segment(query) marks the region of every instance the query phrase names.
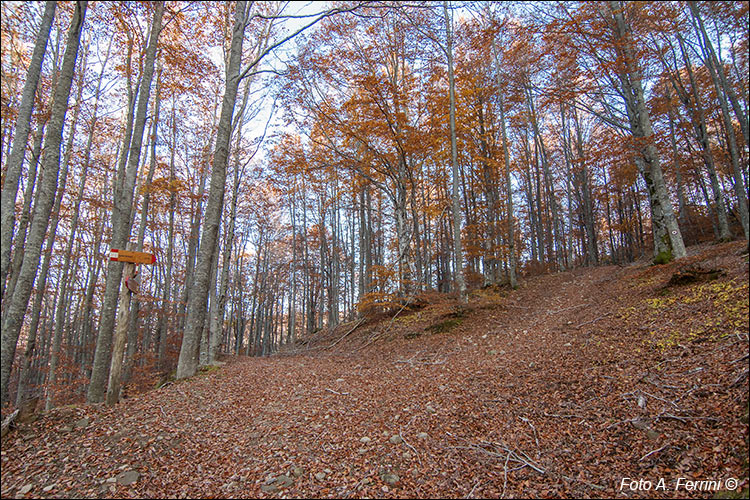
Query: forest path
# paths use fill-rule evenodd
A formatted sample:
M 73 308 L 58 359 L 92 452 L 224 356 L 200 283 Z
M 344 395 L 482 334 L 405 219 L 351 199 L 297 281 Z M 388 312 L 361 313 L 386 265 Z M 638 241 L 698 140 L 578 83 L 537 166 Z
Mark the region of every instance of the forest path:
M 727 334 L 706 342 L 681 341 L 662 350 L 648 339 L 679 319 L 684 330 L 696 321 L 716 317 L 721 293 L 729 293 L 731 307 L 745 306 L 739 321 L 747 318 L 747 258 L 723 255 L 737 249 L 712 247 L 696 258 L 703 266 L 721 266 L 728 274 L 711 284 L 717 291 L 698 285 L 659 295 L 675 267 L 600 267 L 531 278 L 517 292 L 476 293 L 467 309 L 454 318 L 444 304 L 358 329 L 339 342 L 348 329 L 347 324 L 298 353 L 288 352 L 268 358 L 235 358 L 220 369 L 131 398 L 112 408 L 101 406 L 59 408 L 8 435 L 2 442 L 2 495 L 44 497 L 450 497 L 555 497 L 674 496 L 676 478 L 747 480 L 747 376 L 742 378 L 748 348 L 745 326 L 717 326 Z M 655 481 L 664 476 L 670 487 L 665 491 L 619 491 L 625 477 Z M 441 334 L 424 327 L 455 318 Z M 678 496 L 710 497 L 715 492 L 679 491 Z M 729 307 L 719 318 L 725 325 L 739 314 Z M 673 297 L 682 298 L 659 309 L 652 306 Z

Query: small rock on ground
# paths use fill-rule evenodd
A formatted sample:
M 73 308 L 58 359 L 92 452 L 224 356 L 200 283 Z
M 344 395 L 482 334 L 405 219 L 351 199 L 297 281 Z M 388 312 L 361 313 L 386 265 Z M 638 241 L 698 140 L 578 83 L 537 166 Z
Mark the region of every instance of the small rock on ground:
M 121 485 L 125 485 L 126 486 L 134 483 L 139 480 L 140 474 L 136 471 L 131 471 L 125 471 L 121 473 L 116 477 L 116 481 Z

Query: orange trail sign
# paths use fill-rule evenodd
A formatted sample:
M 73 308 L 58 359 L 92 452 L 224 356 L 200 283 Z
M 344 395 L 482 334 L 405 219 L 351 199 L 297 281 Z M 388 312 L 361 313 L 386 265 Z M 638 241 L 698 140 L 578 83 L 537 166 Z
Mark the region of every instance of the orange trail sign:
M 129 262 L 140 264 L 153 264 L 157 261 L 155 255 L 149 253 L 125 250 L 111 249 L 110 254 L 110 260 L 114 261 Z

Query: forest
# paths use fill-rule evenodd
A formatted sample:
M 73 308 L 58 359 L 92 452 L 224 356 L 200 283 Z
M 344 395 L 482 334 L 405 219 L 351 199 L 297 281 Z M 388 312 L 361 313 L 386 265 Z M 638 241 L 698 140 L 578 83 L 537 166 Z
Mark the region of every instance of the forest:
M 289 358 L 304 349 L 342 350 L 367 334 L 355 352 L 372 352 L 388 334 L 426 345 L 448 330 L 484 339 L 483 324 L 497 308 L 532 329 L 563 313 L 562 330 L 630 331 L 629 320 L 666 337 L 654 342 L 653 363 L 666 363 L 668 349 L 735 339 L 731 370 L 747 366 L 748 133 L 750 15 L 747 1 L 636 2 L 623 0 L 586 2 L 347 1 L 343 2 L 64 1 L 2 2 L 1 249 L 0 257 L 2 413 L 93 407 L 107 413 L 158 387 L 180 391 L 184 379 L 203 380 L 217 370 L 251 370 L 249 384 L 285 377 L 267 362 L 308 379 Z M 530 474 L 547 469 L 519 450 L 472 445 L 488 459 L 502 455 L 498 490 L 485 490 L 481 480 L 467 488 L 408 490 L 406 496 L 505 496 L 513 461 Z M 382 472 L 383 491 L 363 482 L 356 490 L 299 490 L 314 496 L 400 495 Z M 593 479 L 581 480 L 589 489 L 507 489 L 522 496 L 605 495 Z M 402 357 L 388 363 L 434 370 L 445 358 Z M 747 389 L 747 370 L 725 374 L 731 391 Z M 3 496 L 30 493 L 11 480 L 3 473 Z M 270 487 L 238 495 L 266 495 L 288 486 L 277 475 Z M 74 490 L 83 495 L 124 495 L 122 490 Z M 670 320 L 669 333 L 651 315 L 657 308 Z M 411 458 L 427 459 L 399 432 Z M 680 424 L 706 418 L 672 412 Z M 736 469 L 747 487 L 747 460 Z M 430 316 L 419 330 L 398 330 Z M 329 397 L 351 394 L 328 384 Z M 133 495 L 159 496 L 164 491 L 144 489 Z M 560 277 L 583 283 L 587 296 Z M 715 323 L 691 324 L 703 313 Z M 323 356 L 320 362 L 335 372 L 336 363 Z M 748 399 L 732 396 L 742 412 Z M 603 282 L 616 275 L 621 289 Z M 538 429 L 521 415 L 525 431 Z M 9 445 L 3 437 L 3 471 Z M 736 436 L 748 434 L 746 418 Z M 548 348 L 538 336 L 533 349 Z M 127 254 L 146 256 L 136 263 Z

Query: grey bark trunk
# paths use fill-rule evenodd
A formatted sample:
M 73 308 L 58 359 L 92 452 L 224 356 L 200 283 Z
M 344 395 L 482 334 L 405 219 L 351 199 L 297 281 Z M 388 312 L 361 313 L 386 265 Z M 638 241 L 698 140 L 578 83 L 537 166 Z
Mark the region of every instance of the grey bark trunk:
M 608 3 L 610 14 L 614 18 L 613 32 L 618 43 L 618 50 L 623 56 L 623 67 L 616 73 L 622 86 L 622 93 L 625 100 L 631 133 L 638 143 L 636 154 L 640 154 L 644 163 L 641 172 L 648 186 L 652 204 L 652 223 L 654 230 L 654 253 L 656 262 L 667 262 L 673 259 L 685 257 L 686 253 L 680 230 L 673 210 L 661 168 L 658 152 L 654 142 L 652 126 L 641 83 L 642 79 L 632 41 L 630 26 L 624 18 L 624 8 L 620 2 L 612 1 Z
M 731 239 L 731 235 L 728 223 L 727 212 L 723 191 L 720 185 L 715 166 L 702 102 L 699 91 L 697 82 L 694 76 L 691 63 L 683 42 L 682 37 L 678 34 L 678 39 L 687 70 L 691 85 L 691 89 L 694 103 L 693 118 L 693 125 L 696 137 L 701 147 L 701 151 L 711 184 L 719 230 L 719 240 L 727 240 Z
M 498 82 L 499 115 L 503 148 L 505 179 L 507 195 L 508 215 L 508 239 L 509 259 L 508 274 L 510 286 L 514 289 L 518 288 L 517 277 L 517 260 L 515 246 L 515 236 L 513 216 L 514 213 L 513 194 L 510 170 L 509 143 L 507 136 L 503 96 L 501 86 L 501 82 Z M 499 71 L 499 63 L 495 55 L 496 65 Z M 498 72 L 498 81 L 500 76 Z
M 453 46 L 452 21 L 448 14 L 447 2 L 443 2 L 443 10 L 447 33 L 446 48 L 449 82 L 449 110 L 451 149 L 452 171 L 452 219 L 455 277 L 460 301 L 466 303 L 468 299 L 463 266 L 463 255 L 461 237 L 461 215 L 459 201 L 459 173 L 456 132 L 456 121 L 455 86 L 453 66 Z
M 68 34 L 68 39 L 59 80 L 54 92 L 53 105 L 43 154 L 40 184 L 23 261 L 14 293 L 9 305 L 7 315 L 3 324 L 0 359 L 2 367 L 0 371 L 0 393 L 2 402 L 8 401 L 8 383 L 23 320 L 32 290 L 33 282 L 39 266 L 42 245 L 47 228 L 54 201 L 60 165 L 60 152 L 66 112 L 75 69 L 87 5 L 87 1 L 80 1 L 75 7 Z
M 701 35 L 703 41 L 703 45 L 707 51 L 709 56 L 706 62 L 714 67 L 718 75 L 721 89 L 728 97 L 740 125 L 745 140 L 745 144 L 750 144 L 750 140 L 748 128 L 748 119 L 737 97 L 733 87 L 727 79 L 722 65 L 718 59 L 712 43 L 707 33 L 698 8 L 697 2 L 693 1 L 687 1 L 688 5 L 691 11 L 692 16 L 698 24 L 697 28 Z
M 59 187 L 56 198 L 48 231 L 47 242 L 42 271 L 39 278 L 37 287 L 38 293 L 42 293 L 46 285 L 47 274 L 53 246 L 55 240 L 61 205 L 66 186 L 70 158 L 73 148 L 73 140 L 80 111 L 83 84 L 88 48 L 87 46 L 84 50 L 82 66 L 78 83 L 78 92 L 63 163 L 60 175 Z M 61 291 L 55 314 L 54 334 L 50 357 L 50 366 L 47 398 L 45 402 L 45 410 L 51 410 L 54 398 L 54 387 L 56 380 L 56 369 L 59 356 L 64 318 L 64 311 L 66 303 L 66 292 L 67 276 L 74 237 L 74 232 L 78 213 L 74 211 L 74 221 L 65 254 L 66 256 L 64 266 L 63 279 L 60 284 Z M 32 315 L 36 315 L 36 311 L 32 311 Z
M 22 264 L 26 238 L 30 221 L 32 209 L 32 202 L 35 185 L 38 179 L 37 172 L 41 155 L 44 131 L 46 121 L 43 120 L 35 134 L 35 142 L 33 147 L 31 160 L 29 164 L 26 186 L 24 192 L 24 203 L 19 223 L 18 231 L 15 236 L 14 243 L 19 251 L 15 252 L 11 263 L 8 284 L 4 292 L 7 298 L 12 297 L 20 270 Z M 7 310 L 7 300 L 2 301 L 2 319 L 4 321 Z
M 18 112 L 15 134 L 12 143 L 11 151 L 6 162 L 6 172 L 0 204 L 0 296 L 4 296 L 6 279 L 10 263 L 10 250 L 15 219 L 15 212 L 14 208 L 19 181 L 31 126 L 31 118 L 42 65 L 48 42 L 56 5 L 56 1 L 46 1 L 45 9 L 27 74 Z
M 697 23 L 696 30 L 699 34 L 702 41 L 701 46 L 704 56 L 705 64 L 708 69 L 719 100 L 726 132 L 728 146 L 734 180 L 735 193 L 737 197 L 737 207 L 742 228 L 746 239 L 750 239 L 749 229 L 748 198 L 740 164 L 739 150 L 732 121 L 729 112 L 727 101 L 728 95 L 736 115 L 740 122 L 741 128 L 746 144 L 748 140 L 748 127 L 747 120 L 732 87 L 727 81 L 721 63 L 717 59 L 713 46 L 705 30 L 696 2 L 690 0 L 688 4 L 694 19 Z
M 154 69 L 158 37 L 161 30 L 161 21 L 164 10 L 164 2 L 157 2 L 147 48 L 143 74 L 139 91 L 137 109 L 133 128 L 132 139 L 129 149 L 127 166 L 123 178 L 122 188 L 115 191 L 115 200 L 112 218 L 113 229 L 111 247 L 118 249 L 124 249 L 129 239 L 131 227 L 131 219 L 135 182 L 140 157 L 151 85 Z M 109 261 L 98 336 L 92 370 L 92 375 L 86 399 L 91 403 L 104 401 L 111 358 L 110 353 L 115 322 L 118 294 L 122 278 L 123 266 L 121 262 Z
M 206 210 L 205 226 L 198 254 L 198 262 L 195 275 L 195 282 L 188 306 L 186 322 L 176 375 L 178 379 L 189 377 L 195 374 L 198 366 L 201 328 L 204 322 L 210 277 L 211 260 L 216 244 L 222 210 L 231 131 L 231 124 L 239 83 L 239 75 L 244 34 L 246 1 L 238 1 L 236 7 L 229 62 L 226 73 L 226 90 L 223 99 L 208 200 Z
M 158 125 L 160 117 L 160 99 L 162 66 L 160 61 L 157 66 L 157 82 L 154 94 L 154 106 L 150 144 L 150 162 L 141 209 L 140 220 L 136 246 L 135 250 L 139 252 L 143 250 L 151 196 L 151 188 L 157 165 L 156 145 L 158 132 Z M 127 348 L 123 371 L 122 381 L 126 382 L 130 380 L 133 360 L 136 351 L 138 335 L 138 319 L 140 308 L 140 300 L 136 294 L 131 300 L 131 310 L 129 319 Z

